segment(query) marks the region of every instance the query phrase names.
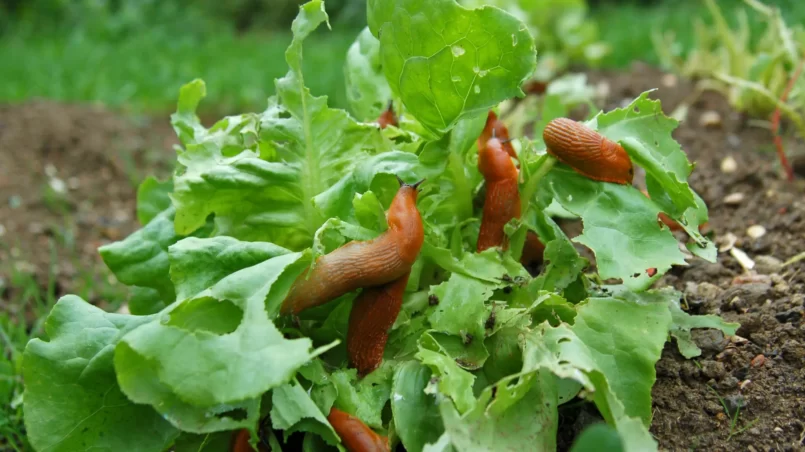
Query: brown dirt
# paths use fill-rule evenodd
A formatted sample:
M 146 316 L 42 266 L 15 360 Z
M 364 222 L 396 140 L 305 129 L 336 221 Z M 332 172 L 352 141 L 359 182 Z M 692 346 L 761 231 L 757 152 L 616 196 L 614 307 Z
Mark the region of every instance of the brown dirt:
M 670 343 L 657 366 L 652 432 L 664 450 L 739 450 L 762 451 L 805 450 L 805 325 L 802 320 L 805 295 L 805 260 L 780 269 L 780 263 L 805 250 L 805 202 L 803 179 L 792 185 L 784 182 L 773 152 L 770 133 L 732 111 L 721 96 L 707 92 L 690 106 L 689 117 L 674 134 L 697 165 L 690 182 L 710 207 L 712 233 L 717 240 L 732 232 L 737 238 L 736 245 L 759 263 L 755 273 L 746 273 L 729 253 L 721 253 L 715 265 L 696 260 L 688 267 L 676 268 L 661 281 L 684 292 L 691 313 L 713 313 L 743 324 L 735 339 L 711 331 L 697 332 L 696 338 L 704 354 L 695 360 L 684 360 Z M 0 278 L 0 304 L 23 289 L 14 285 L 20 274 L 31 274 L 44 287 L 50 269 L 56 277 L 55 293 L 83 293 L 89 301 L 103 304 L 103 292 L 96 288 L 112 284 L 97 253 L 97 246 L 124 237 L 137 227 L 134 208 L 135 182 L 148 173 L 168 174 L 173 155 L 169 150 L 175 139 L 165 116 L 154 122 L 133 123 L 99 108 L 40 102 L 0 108 L 0 231 L 0 277 L 7 281 L 5 291 Z M 606 109 L 617 107 L 647 89 L 659 87 L 653 96 L 662 100 L 668 114 L 691 95 L 692 84 L 679 80 L 671 87 L 661 72 L 638 65 L 626 74 L 591 73 L 592 82 L 606 80 L 611 88 Z M 596 417 L 575 406 L 563 415 L 562 425 L 576 431 Z M 718 397 L 730 406 L 742 405 L 733 433 Z M 720 114 L 720 125 L 708 127 L 699 124 L 700 116 L 710 110 Z M 730 155 L 737 161 L 737 171 L 727 174 L 720 171 L 721 160 Z M 757 240 L 747 237 L 748 226 L 763 225 L 768 233 Z M 64 196 L 49 196 L 55 177 L 67 186 Z M 736 205 L 726 205 L 723 197 L 739 191 L 745 198 Z M 788 141 L 789 151 L 803 148 L 795 141 Z
M 802 319 L 805 300 L 805 260 L 780 268 L 780 263 L 805 250 L 805 184 L 801 177 L 793 185 L 785 182 L 773 151 L 771 134 L 733 111 L 721 95 L 707 92 L 690 106 L 688 117 L 674 134 L 696 166 L 690 180 L 692 187 L 703 197 L 710 210 L 710 229 L 718 241 L 730 233 L 737 237 L 736 245 L 757 262 L 754 271 L 747 273 L 729 253 L 720 253 L 715 265 L 697 259 L 688 267 L 674 268 L 657 285 L 671 285 L 684 292 L 691 314 L 718 314 L 742 325 L 735 338 L 725 338 L 718 332 L 702 329 L 694 335 L 704 354 L 693 360 L 684 359 L 673 344 L 667 345 L 657 366 L 657 382 L 653 389 L 654 413 L 651 431 L 664 450 L 702 450 L 805 451 L 805 324 Z M 692 83 L 678 80 L 675 86 L 663 86 L 663 73 L 638 64 L 627 74 L 592 74 L 591 81 L 607 80 L 611 87 L 607 109 L 618 107 L 622 101 L 632 99 L 645 90 L 659 87 L 652 97 L 661 99 L 665 113 L 670 113 L 693 92 Z M 700 123 L 702 113 L 717 112 L 722 123 L 708 127 Z M 731 422 L 718 398 L 732 410 L 742 404 L 731 438 Z M 732 156 L 737 163 L 737 171 L 726 174 L 720 170 L 722 159 Z M 768 233 L 757 239 L 749 238 L 746 229 L 753 225 L 762 225 Z M 736 205 L 728 205 L 723 199 L 731 193 L 742 193 L 745 199 Z M 795 154 L 802 151 L 802 144 L 790 139 L 786 151 Z
M 50 283 L 55 297 L 67 293 L 79 293 L 95 304 L 122 290 L 109 275 L 96 251 L 100 245 L 123 238 L 138 227 L 135 212 L 136 185 L 143 176 L 153 173 L 167 174 L 173 157 L 169 152 L 174 135 L 166 117 L 154 122 L 126 120 L 100 107 L 67 105 L 44 101 L 0 107 L 0 300 L 18 300 L 31 282 L 47 288 Z

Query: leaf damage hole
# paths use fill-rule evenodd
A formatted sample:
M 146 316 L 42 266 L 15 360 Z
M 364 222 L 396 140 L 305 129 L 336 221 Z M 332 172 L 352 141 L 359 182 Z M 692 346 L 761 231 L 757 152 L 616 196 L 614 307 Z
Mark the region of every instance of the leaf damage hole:
M 248 414 L 247 409 L 241 408 L 234 409 L 214 414 L 218 418 L 229 418 L 236 421 L 240 421 L 244 420 L 248 418 Z
M 218 300 L 211 297 L 204 297 L 185 302 L 169 313 L 170 317 L 167 324 L 192 332 L 205 331 L 215 334 L 222 335 L 229 334 L 235 331 L 243 318 L 243 310 L 228 300 Z
M 571 339 L 567 337 L 563 337 L 558 340 L 558 343 L 564 343 L 571 342 Z

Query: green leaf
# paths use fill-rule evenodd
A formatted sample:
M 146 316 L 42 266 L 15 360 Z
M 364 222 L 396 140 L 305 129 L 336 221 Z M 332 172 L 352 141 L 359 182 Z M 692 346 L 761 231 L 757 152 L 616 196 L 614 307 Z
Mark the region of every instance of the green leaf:
M 169 208 L 155 217 L 145 226 L 123 240 L 99 247 L 99 252 L 105 263 L 115 275 L 119 281 L 125 284 L 151 288 L 159 291 L 161 297 L 169 302 L 174 300 L 174 290 L 169 277 L 168 247 L 182 238 L 175 233 L 173 225 L 173 209 Z
M 173 446 L 173 452 L 215 452 L 225 450 L 231 447 L 233 432 L 228 431 L 209 434 L 194 434 L 184 433 L 179 436 Z
M 364 122 L 374 122 L 386 108 L 388 103 L 392 98 L 392 93 L 383 73 L 379 54 L 380 43 L 372 34 L 367 26 L 361 32 L 348 50 L 344 70 L 347 98 L 351 111 L 355 117 Z
M 624 450 L 621 438 L 616 430 L 606 424 L 598 423 L 588 427 L 578 436 L 574 442 L 570 452 L 595 452 L 603 450 L 614 452 L 623 452 Z
M 558 421 L 556 385 L 552 374 L 544 369 L 529 374 L 512 376 L 484 390 L 472 410 L 460 417 L 450 402 L 442 402 L 440 406 L 446 431 L 451 444 L 458 450 L 495 451 L 555 450 Z
M 431 377 L 432 373 L 429 369 L 416 361 L 409 361 L 398 366 L 394 375 L 391 402 L 394 424 L 403 444 L 407 451 L 421 451 L 426 444 L 437 441 L 444 429 L 435 396 L 425 393 L 425 389 Z
M 371 190 L 362 194 L 356 193 L 353 201 L 353 205 L 356 217 L 360 225 L 368 229 L 380 232 L 386 231 L 388 226 L 385 214 L 385 210 L 375 194 Z
M 307 338 L 286 340 L 269 319 L 272 307 L 284 297 L 301 268 L 288 272 L 301 258 L 302 254 L 294 253 L 275 257 L 227 276 L 193 298 L 173 304 L 156 318 L 126 335 L 116 353 L 115 366 L 119 375 L 139 369 L 164 387 L 157 392 L 138 384 L 137 380 L 120 378 L 121 387 L 133 401 L 153 404 L 166 390 L 195 407 L 212 407 L 256 398 L 272 388 L 289 381 L 298 368 L 322 350 L 310 351 L 311 341 Z
M 278 256 L 290 253 L 290 251 L 271 243 L 257 242 L 242 242 L 229 237 L 215 237 L 206 239 L 192 238 L 186 238 L 169 247 L 170 277 L 175 286 L 177 299 L 181 301 L 196 295 L 205 289 L 215 284 L 228 275 Z
M 537 62 L 534 42 L 525 25 L 504 11 L 491 7 L 469 10 L 458 5 L 452 0 L 370 0 L 367 4 L 367 19 L 372 33 L 380 39 L 380 52 L 384 73 L 392 90 L 402 101 L 406 109 L 426 128 L 438 135 L 447 131 L 463 116 L 485 112 L 505 99 L 524 95 L 520 87 L 533 71 Z
M 721 330 L 725 335 L 735 335 L 736 332 L 740 325 L 736 323 L 727 322 L 715 315 L 700 315 L 692 316 L 682 310 L 679 304 L 679 293 L 669 294 L 667 301 L 667 305 L 671 313 L 673 323 L 670 330 L 671 335 L 676 339 L 677 345 L 680 352 L 684 357 L 688 359 L 696 357 L 701 354 L 701 350 L 692 339 L 690 330 L 694 328 L 709 328 Z
M 641 418 L 647 427 L 650 423 L 651 413 L 651 389 L 656 379 L 655 364 L 659 360 L 671 326 L 671 315 L 667 308 L 661 304 L 649 303 L 640 304 L 613 298 L 593 298 L 579 305 L 572 331 L 587 345 L 590 356 L 596 363 L 598 368 L 606 377 L 612 391 L 623 404 L 626 415 Z
M 610 380 L 601 370 L 588 341 L 583 341 L 565 324 L 554 327 L 544 323 L 534 330 L 524 335 L 525 343 L 523 355 L 524 359 L 523 374 L 531 373 L 547 369 L 557 377 L 566 380 L 574 380 L 587 389 L 588 395 L 594 402 L 608 424 L 615 427 L 622 439 L 626 452 L 657 451 L 657 444 L 639 418 L 627 415 L 623 404 L 610 388 Z M 620 360 L 629 360 L 626 355 Z
M 380 367 L 359 381 L 357 377 L 357 371 L 353 369 L 340 369 L 331 374 L 331 379 L 339 392 L 334 405 L 338 408 L 359 418 L 368 426 L 376 428 L 382 428 L 382 410 L 390 398 L 393 367 L 387 362 L 383 362 Z
M 151 175 L 139 185 L 137 193 L 137 215 L 139 223 L 144 226 L 157 216 L 158 214 L 171 207 L 171 201 L 169 195 L 173 188 L 173 184 L 171 180 L 161 182 Z
M 464 337 L 468 334 L 481 338 L 484 334 L 484 323 L 487 317 L 487 312 L 485 308 L 485 302 L 492 294 L 497 285 L 478 280 L 458 273 L 453 273 L 448 281 L 432 288 L 431 293 L 439 298 L 439 303 L 430 309 L 428 319 L 435 330 Z
M 23 368 L 26 387 L 24 402 L 25 421 L 28 438 L 36 450 L 64 451 L 69 452 L 88 449 L 146 451 L 165 450 L 180 432 L 150 407 L 133 403 L 120 391 L 114 372 L 112 360 L 114 347 L 124 334 L 150 321 L 152 317 L 137 317 L 106 313 L 75 296 L 69 295 L 59 300 L 48 317 L 45 328 L 49 340 L 32 339 L 25 350 Z
M 298 382 L 291 383 L 276 387 L 272 392 L 272 407 L 270 416 L 273 428 L 284 431 L 284 437 L 286 442 L 291 433 L 299 431 L 314 433 L 324 438 L 326 442 L 332 445 L 339 444 L 340 440 L 325 416 Z
M 460 367 L 453 359 L 439 352 L 427 349 L 420 343 L 416 358 L 420 360 L 423 364 L 429 367 L 438 380 L 438 391 L 452 399 L 459 411 L 464 412 L 470 409 L 475 404 L 475 398 L 472 389 L 475 376 Z
M 131 296 L 128 303 L 129 312 L 134 315 L 147 315 L 154 314 L 164 309 L 167 305 L 161 296 L 159 292 L 155 289 L 145 287 L 133 286 L 131 292 Z
M 290 69 L 286 75 L 275 82 L 276 96 L 271 98 L 266 112 L 226 118 L 208 130 L 195 123 L 190 124 L 196 129 L 192 142 L 185 141 L 185 151 L 179 154 L 180 167 L 174 178 L 175 190 L 172 198 L 177 209 L 176 231 L 185 234 L 198 228 L 214 212 L 218 234 L 245 240 L 268 241 L 293 250 L 299 250 L 309 246 L 316 230 L 330 217 L 350 218 L 353 193 L 367 190 L 377 174 L 403 171 L 416 161 L 416 156 L 402 152 L 386 154 L 374 160 L 368 158 L 389 148 L 376 125 L 358 123 L 344 111 L 328 108 L 326 98 L 312 96 L 304 83 L 302 68 L 304 39 L 328 18 L 321 1 L 315 0 L 304 4 L 292 26 L 294 37 L 285 54 Z M 185 117 L 178 114 L 174 116 L 174 125 Z
M 687 179 L 693 167 L 679 145 L 671 135 L 678 123 L 675 119 L 664 116 L 660 101 L 648 99 L 651 90 L 643 93 L 628 106 L 597 115 L 591 122 L 591 126 L 613 141 L 622 142 L 633 161 L 645 169 L 647 173 L 657 181 L 663 192 L 656 192 L 667 196 L 672 202 L 666 206 L 677 206 L 670 214 L 674 215 L 683 212 L 688 208 L 696 208 L 696 202 L 692 191 L 687 183 Z M 651 197 L 656 200 L 655 193 L 649 190 Z
M 556 167 L 544 178 L 541 188 L 549 193 L 569 211 L 583 218 L 584 232 L 573 240 L 590 248 L 595 254 L 599 273 L 602 279 L 619 278 L 630 290 L 644 290 L 673 265 L 685 265 L 685 259 L 673 235 L 666 229 L 659 227 L 657 217 L 659 210 L 655 204 L 636 189 L 623 185 L 593 181 L 569 169 Z M 648 268 L 657 268 L 657 274 L 652 278 L 647 275 Z

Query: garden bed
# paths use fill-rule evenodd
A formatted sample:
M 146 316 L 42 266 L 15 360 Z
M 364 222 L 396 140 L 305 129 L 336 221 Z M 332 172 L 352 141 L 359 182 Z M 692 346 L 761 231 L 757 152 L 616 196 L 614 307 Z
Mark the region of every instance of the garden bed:
M 802 176 L 793 184 L 786 183 L 780 175 L 769 131 L 750 125 L 749 121 L 733 111 L 721 96 L 707 92 L 691 105 L 688 116 L 674 134 L 696 166 L 689 182 L 710 207 L 709 229 L 720 246 L 731 233 L 737 239 L 734 244 L 756 262 L 755 273 L 747 273 L 729 252 L 719 253 L 718 263 L 708 264 L 700 259 L 671 271 L 657 285 L 671 285 L 684 292 L 691 314 L 721 314 L 726 320 L 741 322 L 737 337 L 725 339 L 720 332 L 708 330 L 693 331 L 703 355 L 686 361 L 669 342 L 657 366 L 652 431 L 663 450 L 803 450 L 805 434 L 805 329 L 803 314 L 805 299 L 805 260 L 782 267 L 782 263 L 805 250 L 805 201 Z M 103 307 L 116 304 L 109 297 L 123 293 L 109 282 L 96 247 L 123 238 L 137 228 L 134 204 L 137 180 L 156 171 L 161 178 L 167 177 L 175 138 L 165 116 L 136 124 L 98 108 L 39 102 L 0 108 L 0 222 L 5 230 L 0 251 L 0 274 L 9 286 L 2 294 L 3 304 L 20 296 L 19 274 L 32 274 L 44 290 L 52 280 L 55 294 L 92 292 L 84 298 Z M 649 88 L 660 88 L 653 96 L 662 100 L 666 115 L 690 97 L 693 85 L 644 66 L 635 66 L 630 73 L 591 73 L 591 81 L 608 83 L 609 94 L 605 110 L 617 107 Z M 594 418 L 594 411 L 577 406 L 561 411 L 560 438 L 570 438 Z M 747 235 L 748 227 L 762 225 L 766 234 L 754 239 Z M 725 416 L 722 403 L 731 410 L 741 405 L 738 417 Z M 727 156 L 735 160 L 736 166 L 723 172 L 722 163 Z M 713 111 L 721 120 L 701 121 Z

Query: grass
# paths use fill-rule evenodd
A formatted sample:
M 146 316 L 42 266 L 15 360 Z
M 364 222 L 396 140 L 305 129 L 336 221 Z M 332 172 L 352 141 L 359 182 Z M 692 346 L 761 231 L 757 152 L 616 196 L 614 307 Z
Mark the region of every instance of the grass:
M 99 102 L 122 109 L 162 114 L 173 111 L 180 86 L 195 78 L 203 78 L 208 85 L 208 97 L 200 109 L 224 114 L 265 109 L 266 98 L 273 93 L 273 80 L 285 74 L 284 51 L 290 41 L 290 33 L 251 33 L 240 36 L 220 34 L 204 39 L 169 37 L 164 33 L 142 34 L 115 42 L 95 40 L 77 33 L 69 36 L 11 35 L 0 37 L 0 60 L 15 63 L 0 65 L 0 103 L 18 103 L 33 98 L 46 98 L 69 102 Z M 305 45 L 305 81 L 315 95 L 329 95 L 331 105 L 344 107 L 346 102 L 342 65 L 345 53 L 359 31 L 344 29 L 331 32 L 324 31 L 314 34 Z
M 651 34 L 655 31 L 673 30 L 680 45 L 680 51 L 685 52 L 695 45 L 693 33 L 692 18 L 703 17 L 707 23 L 713 22 L 702 0 L 672 0 L 658 3 L 656 6 L 648 7 L 630 3 L 606 5 L 593 10 L 592 16 L 599 26 L 600 38 L 611 45 L 612 52 L 605 63 L 609 68 L 627 68 L 633 61 L 638 60 L 653 64 L 660 64 L 651 42 Z M 805 2 L 801 0 L 762 0 L 765 4 L 779 6 L 788 25 L 805 23 Z M 718 3 L 731 25 L 736 23 L 734 9 L 746 7 L 741 0 L 719 0 Z M 761 24 L 757 16 L 749 13 L 750 27 L 756 35 L 759 31 Z
M 729 442 L 734 437 L 739 435 L 753 426 L 761 419 L 757 418 L 741 427 L 738 426 L 741 409 L 739 406 L 736 410 L 734 414 L 730 417 L 730 411 L 725 400 L 724 400 L 713 387 L 707 386 L 715 395 L 724 410 L 724 413 L 729 417 L 730 423 L 728 436 L 725 441 Z

